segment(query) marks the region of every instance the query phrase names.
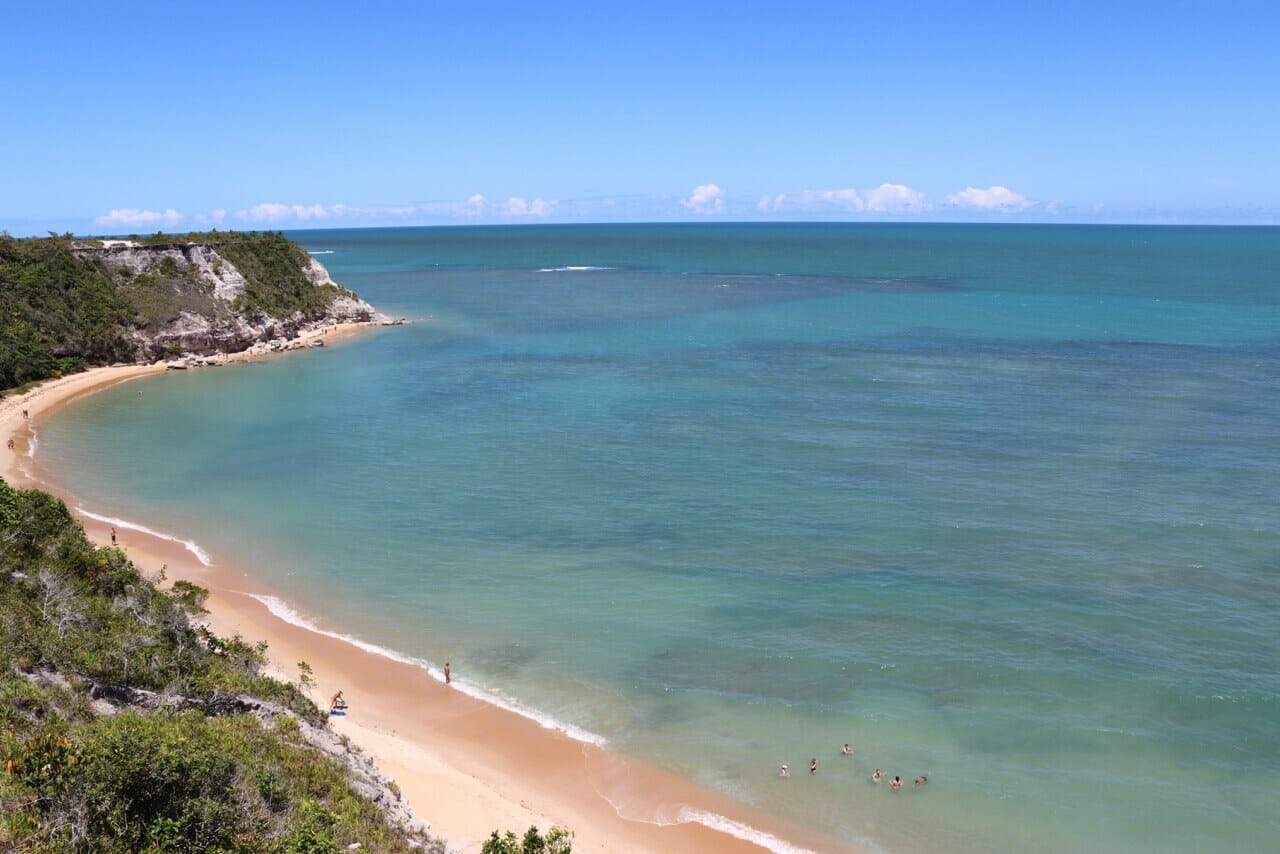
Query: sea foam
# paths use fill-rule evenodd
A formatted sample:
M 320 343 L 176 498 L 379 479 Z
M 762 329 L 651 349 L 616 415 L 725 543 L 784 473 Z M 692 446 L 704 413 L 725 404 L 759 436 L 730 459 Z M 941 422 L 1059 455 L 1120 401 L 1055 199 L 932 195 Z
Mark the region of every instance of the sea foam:
M 795 846 L 773 835 L 718 814 L 691 807 L 682 807 L 678 815 L 678 823 L 693 822 L 757 845 L 777 854 L 813 854 L 812 850 Z
M 137 531 L 164 540 L 180 544 L 191 553 L 205 566 L 213 566 L 213 562 L 209 554 L 195 542 L 157 531 L 139 524 L 118 518 L 106 516 L 94 513 L 77 504 L 76 512 L 88 518 L 120 528 Z
M 568 265 L 564 266 L 539 268 L 537 272 L 573 272 L 596 271 L 604 271 L 617 269 L 613 267 L 603 266 L 579 265 Z
M 345 642 L 362 650 L 398 662 L 420 668 L 437 681 L 444 683 L 443 671 L 424 659 L 408 656 L 391 649 L 374 644 L 354 636 L 321 628 L 277 597 L 238 591 L 262 603 L 276 617 L 290 624 L 314 633 Z M 459 692 L 526 718 L 547 729 L 560 732 L 576 741 L 601 746 L 608 742 L 604 737 L 574 725 L 563 722 L 549 715 L 523 706 L 504 695 L 454 679 L 449 685 Z

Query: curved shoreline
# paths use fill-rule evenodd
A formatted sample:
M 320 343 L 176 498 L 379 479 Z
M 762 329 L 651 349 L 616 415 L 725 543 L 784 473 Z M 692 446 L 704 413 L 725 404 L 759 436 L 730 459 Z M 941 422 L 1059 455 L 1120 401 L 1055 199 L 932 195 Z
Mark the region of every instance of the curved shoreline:
M 51 381 L 0 402 L 0 430 L 18 441 L 15 450 L 0 447 L 0 472 L 12 485 L 42 488 L 64 499 L 96 543 L 109 544 L 111 524 L 117 523 L 119 544 L 144 571 L 166 568 L 169 579 L 187 579 L 210 590 L 207 621 L 215 631 L 268 642 L 272 674 L 291 681 L 296 675 L 289 662 L 307 661 L 313 668 L 320 698 L 341 687 L 352 709 L 348 716 L 333 719 L 333 728 L 366 750 L 385 773 L 393 776 L 418 815 L 449 841 L 451 850 L 477 851 L 490 831 L 559 824 L 575 831 L 575 847 L 584 851 L 852 851 L 857 849 L 783 822 L 663 770 L 613 752 L 576 734 L 552 728 L 535 714 L 509 708 L 478 691 L 446 687 L 423 661 L 378 651 L 325 623 L 304 616 L 289 621 L 269 607 L 271 602 L 287 603 L 248 573 L 218 562 L 194 541 L 150 529 L 135 519 L 123 525 L 104 508 L 84 509 L 69 484 L 50 483 L 34 456 L 34 426 L 70 401 L 118 383 L 165 371 L 164 364 L 97 369 Z M 367 328 L 368 324 L 346 324 L 333 331 L 331 342 Z M 262 356 L 237 355 L 226 362 L 246 361 Z

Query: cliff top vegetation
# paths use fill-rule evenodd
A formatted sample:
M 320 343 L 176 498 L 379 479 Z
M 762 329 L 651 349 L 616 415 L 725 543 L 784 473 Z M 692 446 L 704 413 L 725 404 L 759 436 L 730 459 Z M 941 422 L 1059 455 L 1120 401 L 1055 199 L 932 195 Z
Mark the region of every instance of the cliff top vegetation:
M 0 390 L 81 370 L 88 366 L 136 360 L 156 355 L 140 345 L 140 339 L 177 320 L 183 313 L 224 321 L 235 315 L 259 323 L 299 316 L 308 321 L 321 318 L 336 297 L 354 295 L 331 283 L 316 284 L 307 274 L 312 262 L 306 251 L 279 232 L 209 232 L 129 238 L 143 255 L 153 255 L 156 264 L 114 263 L 103 239 L 78 239 L 69 234 L 21 240 L 0 232 Z M 181 252 L 165 250 L 196 245 L 213 249 L 215 271 L 230 263 L 244 278 L 244 289 L 229 302 L 218 298 L 209 283 Z

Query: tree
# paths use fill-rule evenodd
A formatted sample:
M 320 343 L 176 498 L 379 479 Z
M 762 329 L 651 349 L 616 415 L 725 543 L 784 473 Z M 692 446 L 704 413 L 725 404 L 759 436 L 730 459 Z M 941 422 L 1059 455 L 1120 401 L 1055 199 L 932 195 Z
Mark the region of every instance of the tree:
M 481 854 L 571 854 L 572 832 L 559 827 L 553 826 L 544 837 L 535 826 L 530 826 L 522 840 L 517 838 L 513 831 L 507 831 L 503 836 L 495 829 L 481 849 Z
M 299 684 L 305 693 L 309 696 L 316 684 L 313 669 L 306 660 L 298 662 L 299 676 Z

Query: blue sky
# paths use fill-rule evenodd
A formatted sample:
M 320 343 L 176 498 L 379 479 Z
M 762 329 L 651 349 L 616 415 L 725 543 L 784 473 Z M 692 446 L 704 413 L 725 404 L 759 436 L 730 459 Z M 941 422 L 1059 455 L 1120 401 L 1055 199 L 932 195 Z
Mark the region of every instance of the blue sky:
M 0 228 L 15 233 L 123 233 L 208 227 L 310 227 L 508 222 L 885 219 L 1068 222 L 1280 222 L 1280 3 L 803 3 L 389 3 L 317 3 L 10 4 L 0 31 L 0 71 L 6 84 L 0 131 Z

